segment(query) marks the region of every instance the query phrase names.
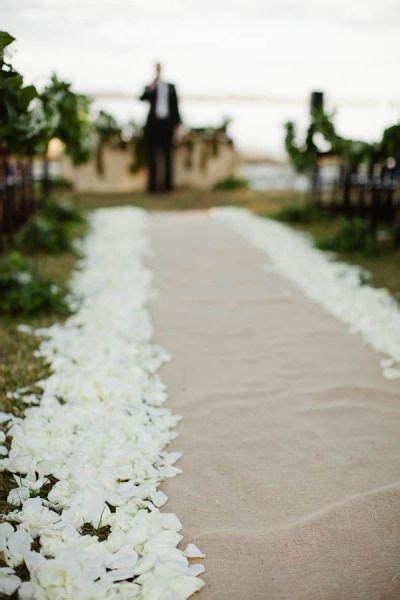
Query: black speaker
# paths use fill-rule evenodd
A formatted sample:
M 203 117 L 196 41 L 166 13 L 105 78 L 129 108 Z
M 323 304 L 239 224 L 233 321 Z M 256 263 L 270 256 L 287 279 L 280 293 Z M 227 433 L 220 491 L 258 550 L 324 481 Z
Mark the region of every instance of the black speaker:
M 312 112 L 315 110 L 323 110 L 324 98 L 324 93 L 319 91 L 315 91 L 311 93 L 310 102 L 310 112 Z

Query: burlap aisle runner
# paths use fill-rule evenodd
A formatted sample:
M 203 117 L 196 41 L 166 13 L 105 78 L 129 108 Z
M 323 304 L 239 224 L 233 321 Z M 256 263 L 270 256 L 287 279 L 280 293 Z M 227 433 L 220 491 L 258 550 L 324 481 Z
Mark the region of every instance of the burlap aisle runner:
M 162 486 L 170 498 L 166 508 L 180 515 L 185 525 L 185 535 L 206 553 L 206 586 L 197 596 L 203 600 L 263 600 L 268 599 L 308 600 L 400 598 L 400 404 L 399 381 L 384 379 L 379 364 L 379 356 L 356 335 L 275 272 L 264 268 L 266 258 L 226 225 L 200 213 L 151 216 L 150 235 L 154 252 L 151 265 L 158 294 L 151 306 L 157 341 L 169 349 L 173 360 L 162 368 L 162 377 L 168 387 L 170 409 L 184 415 L 175 447 L 183 451 L 182 476 Z

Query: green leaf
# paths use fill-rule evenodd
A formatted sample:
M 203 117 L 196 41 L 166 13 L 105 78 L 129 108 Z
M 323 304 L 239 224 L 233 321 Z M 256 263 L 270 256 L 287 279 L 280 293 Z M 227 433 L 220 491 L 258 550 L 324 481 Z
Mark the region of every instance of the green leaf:
M 21 87 L 23 80 L 22 76 L 16 71 L 11 71 L 13 72 L 2 73 L 3 77 L 0 81 L 0 89 L 14 88 L 15 89 Z
M 32 100 L 37 97 L 37 92 L 35 86 L 31 85 L 25 87 L 20 90 L 20 97 L 19 99 L 21 108 L 24 109 L 28 108 L 29 105 Z
M 12 43 L 15 39 L 14 37 L 7 32 L 3 31 L 0 31 L 0 52 L 2 53 L 5 48 Z

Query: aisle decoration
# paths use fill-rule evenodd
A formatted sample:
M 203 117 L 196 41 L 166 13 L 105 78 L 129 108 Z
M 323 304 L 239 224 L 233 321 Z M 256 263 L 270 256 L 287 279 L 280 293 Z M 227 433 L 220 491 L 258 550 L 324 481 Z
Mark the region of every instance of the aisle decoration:
M 228 223 L 251 243 L 267 254 L 275 270 L 293 282 L 309 297 L 320 304 L 330 313 L 348 325 L 353 332 L 359 332 L 370 346 L 384 355 L 381 362 L 384 376 L 391 379 L 400 378 L 400 313 L 399 306 L 387 290 L 374 288 L 364 283 L 365 274 L 361 268 L 337 261 L 313 247 L 311 240 L 304 234 L 298 233 L 292 229 L 271 219 L 257 217 L 243 209 L 230 207 L 212 209 L 211 215 Z
M 199 564 L 189 565 L 189 559 L 202 557 L 200 550 L 191 543 L 184 552 L 179 548 L 181 523 L 176 515 L 160 510 L 168 498 L 159 488 L 160 482 L 181 472 L 174 464 L 180 455 L 176 452 L 165 452 L 165 446 L 177 436 L 173 430 L 179 418 L 162 406 L 166 398 L 165 388 L 155 372 L 168 355 L 160 348 L 151 344 L 152 326 L 145 307 L 150 295 L 151 275 L 141 262 L 147 250 L 144 211 L 127 207 L 96 210 L 91 219 L 91 231 L 83 244 L 84 258 L 72 282 L 73 293 L 82 299 L 77 312 L 64 323 L 36 332 L 44 338 L 38 352 L 51 367 L 51 377 L 39 383 L 41 394 L 19 392 L 30 406 L 23 419 L 1 413 L 1 470 L 14 474 L 15 486 L 9 491 L 8 502 L 16 508 L 5 515 L 0 526 L 0 550 L 6 566 L 0 568 L 0 593 L 11 595 L 15 592 L 24 600 L 93 599 L 151 599 L 178 600 L 187 598 L 204 585 L 197 576 L 205 569 Z

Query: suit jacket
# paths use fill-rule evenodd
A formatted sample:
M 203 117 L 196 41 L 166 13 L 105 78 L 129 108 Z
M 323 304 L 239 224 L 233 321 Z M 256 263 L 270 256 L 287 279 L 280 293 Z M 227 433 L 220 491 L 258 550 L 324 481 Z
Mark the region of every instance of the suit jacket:
M 181 119 L 179 111 L 178 102 L 175 86 L 168 82 L 168 93 L 169 115 L 164 121 L 169 124 L 172 128 L 175 127 L 181 123 Z M 140 100 L 150 102 L 150 107 L 149 112 L 147 117 L 146 126 L 147 129 L 157 126 L 158 119 L 156 115 L 157 87 L 153 89 L 147 86 L 140 98 Z

